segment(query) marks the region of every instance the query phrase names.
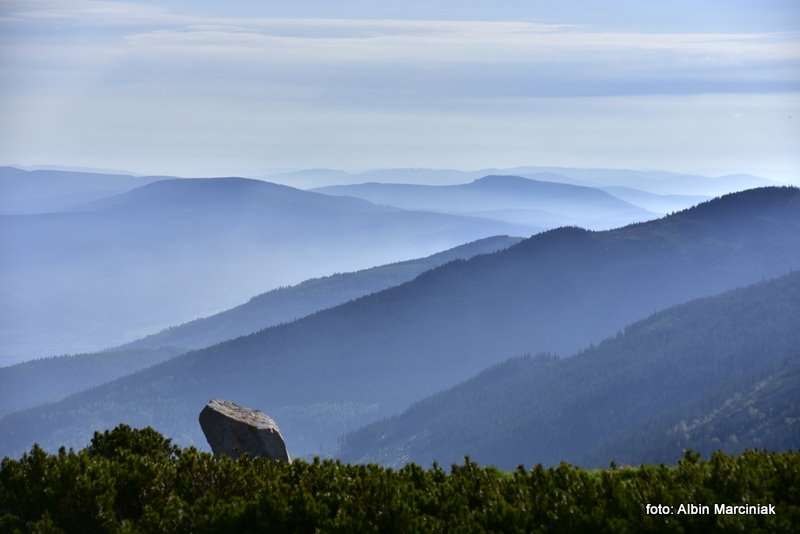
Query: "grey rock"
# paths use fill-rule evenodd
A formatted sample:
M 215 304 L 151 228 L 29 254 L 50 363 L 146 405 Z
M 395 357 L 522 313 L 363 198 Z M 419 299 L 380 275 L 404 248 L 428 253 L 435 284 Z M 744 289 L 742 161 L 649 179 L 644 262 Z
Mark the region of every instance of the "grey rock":
M 200 425 L 214 454 L 237 458 L 244 454 L 254 457 L 264 457 L 287 462 L 291 461 L 282 436 L 275 421 L 262 412 L 241 406 L 226 400 L 210 400 L 199 415 Z

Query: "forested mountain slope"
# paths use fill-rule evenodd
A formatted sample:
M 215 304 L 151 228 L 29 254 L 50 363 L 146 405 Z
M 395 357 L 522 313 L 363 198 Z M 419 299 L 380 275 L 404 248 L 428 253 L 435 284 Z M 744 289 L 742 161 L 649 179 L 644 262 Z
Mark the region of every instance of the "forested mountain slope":
M 183 352 L 177 348 L 163 347 L 155 349 L 144 348 L 106 351 L 102 352 L 59 356 L 44 358 L 0 368 L 0 416 L 16 411 L 59 400 L 69 395 L 104 383 L 162 362 Z
M 511 360 L 488 370 L 461 385 L 417 403 L 401 415 L 376 423 L 346 437 L 341 455 L 347 461 L 375 461 L 390 465 L 438 462 L 446 465 L 467 455 L 480 462 L 511 468 L 519 464 L 571 462 L 600 467 L 614 460 L 625 463 L 673 462 L 687 447 L 706 453 L 721 448 L 733 453 L 753 447 L 782 450 L 800 447 L 800 271 L 773 281 L 676 306 L 656 314 L 572 358 L 560 359 L 545 355 Z
M 521 238 L 505 236 L 495 236 L 468 243 L 422 258 L 378 266 L 349 273 L 341 273 L 305 281 L 293 286 L 282 287 L 256 296 L 245 303 L 226 311 L 170 328 L 125 345 L 124 348 L 154 348 L 167 346 L 188 349 L 200 348 L 303 317 L 311 313 L 409 281 L 426 271 L 455 260 L 469 258 L 502 250 L 519 242 Z
M 624 450 L 631 462 L 641 461 L 666 462 L 675 458 L 675 452 L 688 448 L 706 454 L 721 449 L 731 452 L 741 452 L 749 448 L 777 450 L 800 450 L 800 351 L 794 349 L 773 373 L 766 376 L 762 373 L 760 378 L 703 399 L 681 413 L 673 413 L 650 422 L 637 433 L 628 435 L 606 444 L 592 454 L 593 460 L 608 455 L 610 451 Z
M 506 250 L 444 265 L 403 284 L 277 327 L 188 354 L 53 405 L 11 415 L 0 420 L 3 453 L 17 453 L 37 440 L 48 446 L 84 443 L 94 430 L 119 424 L 150 425 L 183 443 L 205 444 L 195 418 L 208 398 L 226 398 L 264 410 L 277 419 L 295 455 L 334 451 L 339 434 L 404 409 L 412 402 L 465 380 L 488 366 L 520 353 L 548 351 L 569 355 L 658 310 L 702 296 L 706 296 L 782 274 L 800 266 L 800 190 L 793 188 L 764 188 L 726 196 L 663 219 L 606 232 L 564 228 L 536 235 Z
M 6 367 L 0 367 L 0 415 L 60 399 L 66 396 L 101 384 L 163 361 L 188 350 L 204 347 L 302 317 L 309 314 L 410 280 L 424 271 L 457 259 L 463 259 L 500 250 L 519 242 L 521 238 L 496 236 L 468 243 L 424 258 L 380 266 L 350 273 L 342 273 L 303 282 L 297 285 L 277 289 L 254 297 L 247 302 L 229 310 L 168 329 L 115 349 L 101 352 L 45 358 Z

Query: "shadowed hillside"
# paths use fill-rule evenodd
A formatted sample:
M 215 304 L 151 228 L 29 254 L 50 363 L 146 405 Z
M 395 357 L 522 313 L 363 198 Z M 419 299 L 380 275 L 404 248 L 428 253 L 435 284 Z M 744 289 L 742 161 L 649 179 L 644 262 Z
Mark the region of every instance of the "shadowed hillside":
M 496 236 L 472 242 L 423 258 L 380 266 L 349 273 L 339 273 L 326 277 L 308 280 L 296 285 L 277 289 L 254 297 L 246 303 L 226 311 L 170 328 L 125 345 L 124 348 L 154 348 L 167 346 L 194 349 L 255 332 L 271 326 L 292 321 L 310 314 L 408 281 L 426 271 L 455 260 L 465 259 L 502 250 L 519 242 L 521 238 L 502 236 Z
M 60 399 L 66 396 L 120 377 L 163 361 L 188 350 L 200 348 L 251 333 L 274 325 L 291 321 L 309 314 L 407 281 L 427 270 L 454 260 L 497 251 L 519 242 L 520 238 L 497 236 L 469 243 L 423 258 L 305 281 L 295 286 L 280 288 L 254 297 L 244 304 L 218 314 L 173 327 L 118 348 L 98 353 L 73 355 L 41 359 L 0 368 L 0 415 Z
M 419 402 L 399 416 L 371 425 L 346 437 L 341 455 L 347 460 L 399 465 L 408 462 L 449 464 L 467 455 L 481 462 L 511 468 L 519 464 L 571 462 L 601 467 L 613 459 L 627 464 L 673 462 L 688 448 L 708 454 L 719 448 L 738 453 L 747 448 L 790 449 L 800 448 L 800 388 L 800 272 L 772 281 L 673 307 L 625 328 L 623 332 L 571 358 L 561 360 L 547 355 L 512 360 L 486 371 L 459 386 Z

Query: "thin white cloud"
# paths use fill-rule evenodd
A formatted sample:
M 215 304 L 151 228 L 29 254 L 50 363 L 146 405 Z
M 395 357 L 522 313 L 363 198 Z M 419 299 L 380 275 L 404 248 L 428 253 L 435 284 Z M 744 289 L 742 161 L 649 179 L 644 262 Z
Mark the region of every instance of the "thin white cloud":
M 0 11 L 3 15 L 3 20 L 16 22 L 33 21 L 77 21 L 89 25 L 93 24 L 114 25 L 160 24 L 170 19 L 177 23 L 185 19 L 176 17 L 163 8 L 128 2 L 107 1 L 99 0 L 0 0 Z
M 515 61 L 531 59 L 566 59 L 582 54 L 631 52 L 683 54 L 695 58 L 732 63 L 747 61 L 787 61 L 800 59 L 800 36 L 795 34 L 749 33 L 652 33 L 592 31 L 570 25 L 512 21 L 369 20 L 343 19 L 281 19 L 230 17 L 207 17 L 177 13 L 156 6 L 98 0 L 35 0 L 0 2 L 1 12 L 22 24 L 58 19 L 89 27 L 131 26 L 131 31 L 120 33 L 130 46 L 160 50 L 194 49 L 205 52 L 213 50 L 236 52 L 257 49 L 269 50 L 276 47 L 290 51 L 294 57 L 310 56 L 344 60 Z M 141 31 L 142 26 L 149 26 L 149 31 Z
M 231 54 L 232 58 L 262 52 L 294 60 L 321 58 L 340 61 L 382 61 L 457 62 L 461 63 L 554 61 L 596 59 L 598 55 L 622 54 L 622 60 L 648 54 L 670 55 L 682 60 L 704 64 L 795 61 L 800 59 L 800 40 L 797 36 L 778 34 L 669 34 L 588 32 L 569 28 L 554 28 L 518 23 L 405 22 L 394 25 L 370 21 L 340 21 L 335 25 L 313 21 L 261 21 L 249 25 L 241 24 L 235 28 L 194 26 L 180 29 L 166 29 L 128 34 L 124 39 L 133 49 L 153 51 L 216 52 Z
M 800 35 L 791 33 L 747 33 L 604 31 L 585 26 L 515 21 L 293 19 L 201 16 L 170 11 L 156 4 L 83 0 L 0 2 L 0 108 L 6 119 L 0 129 L 5 145 L 0 151 L 8 159 L 136 168 L 140 153 L 152 171 L 176 172 L 191 159 L 193 167 L 183 173 L 234 172 L 237 164 L 259 166 L 359 165 L 506 166 L 536 162 L 575 164 L 570 155 L 593 164 L 613 165 L 613 161 L 648 166 L 667 166 L 676 153 L 687 155 L 683 165 L 694 166 L 705 159 L 720 167 L 729 157 L 731 170 L 747 168 L 747 161 L 797 170 L 800 165 L 789 149 L 797 143 L 797 98 L 778 95 L 800 88 Z

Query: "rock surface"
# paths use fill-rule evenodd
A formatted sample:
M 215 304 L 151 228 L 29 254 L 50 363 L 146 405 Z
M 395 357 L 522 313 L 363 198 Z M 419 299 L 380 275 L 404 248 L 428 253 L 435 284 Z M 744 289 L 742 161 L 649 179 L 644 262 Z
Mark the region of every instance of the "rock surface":
M 237 458 L 245 453 L 253 457 L 264 457 L 289 462 L 290 458 L 280 431 L 275 421 L 261 411 L 250 409 L 226 400 L 210 400 L 199 415 L 200 425 L 214 454 Z

